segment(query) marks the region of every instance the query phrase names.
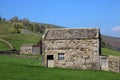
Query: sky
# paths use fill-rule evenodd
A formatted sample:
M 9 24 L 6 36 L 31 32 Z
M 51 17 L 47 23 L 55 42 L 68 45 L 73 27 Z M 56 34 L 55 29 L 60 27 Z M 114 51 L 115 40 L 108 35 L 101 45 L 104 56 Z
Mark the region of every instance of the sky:
M 30 21 L 35 22 L 45 23 L 52 24 L 69 28 L 100 28 L 101 34 L 110 36 L 119 37 L 120 37 L 120 0 L 0 0 L 0 15 L 8 20 L 13 17 L 17 15 L 20 19 L 24 18 L 28 18 Z

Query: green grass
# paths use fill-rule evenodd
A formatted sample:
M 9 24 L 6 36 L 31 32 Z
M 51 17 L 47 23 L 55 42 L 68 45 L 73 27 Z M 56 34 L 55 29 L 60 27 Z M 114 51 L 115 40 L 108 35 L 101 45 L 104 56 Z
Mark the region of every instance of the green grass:
M 120 52 L 109 49 L 105 48 L 102 48 L 102 54 L 105 55 L 111 55 L 116 56 L 120 56 Z
M 0 55 L 0 80 L 120 80 L 120 75 L 119 73 L 109 72 L 102 71 L 86 70 L 82 70 L 70 69 L 54 68 L 46 68 L 41 66 L 41 61 L 38 59 L 23 58 L 19 57 L 20 55 L 16 57 L 14 56 L 12 56 Z

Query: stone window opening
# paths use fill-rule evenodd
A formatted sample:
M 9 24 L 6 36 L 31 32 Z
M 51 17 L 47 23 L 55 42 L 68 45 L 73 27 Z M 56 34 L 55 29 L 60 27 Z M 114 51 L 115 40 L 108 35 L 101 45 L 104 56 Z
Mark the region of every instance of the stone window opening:
M 58 60 L 64 60 L 64 53 L 58 53 Z

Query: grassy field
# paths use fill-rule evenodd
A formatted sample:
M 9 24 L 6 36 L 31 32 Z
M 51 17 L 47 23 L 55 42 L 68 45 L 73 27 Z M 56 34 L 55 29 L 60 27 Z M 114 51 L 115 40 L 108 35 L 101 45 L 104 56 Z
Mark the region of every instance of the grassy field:
M 4 55 L 0 55 L 0 80 L 120 80 L 120 75 L 119 73 L 109 72 L 102 71 L 86 70 L 81 70 L 69 69 L 53 68 L 46 68 L 41 66 L 41 61 L 40 57 L 34 58 L 30 58 L 27 56 L 28 57 L 22 56 L 22 58 L 19 54 L 19 56 L 12 56 Z

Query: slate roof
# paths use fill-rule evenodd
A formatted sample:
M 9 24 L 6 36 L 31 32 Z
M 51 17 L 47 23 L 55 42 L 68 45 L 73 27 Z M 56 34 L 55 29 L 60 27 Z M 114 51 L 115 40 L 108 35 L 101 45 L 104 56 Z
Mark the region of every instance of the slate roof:
M 59 40 L 64 39 L 80 39 L 93 38 L 99 38 L 100 32 L 98 28 L 86 28 L 82 29 L 84 28 L 80 29 L 82 28 L 75 29 L 71 29 L 61 28 L 62 29 L 59 28 L 57 29 L 50 29 L 46 30 L 44 36 L 43 34 L 43 39 L 61 39 Z

